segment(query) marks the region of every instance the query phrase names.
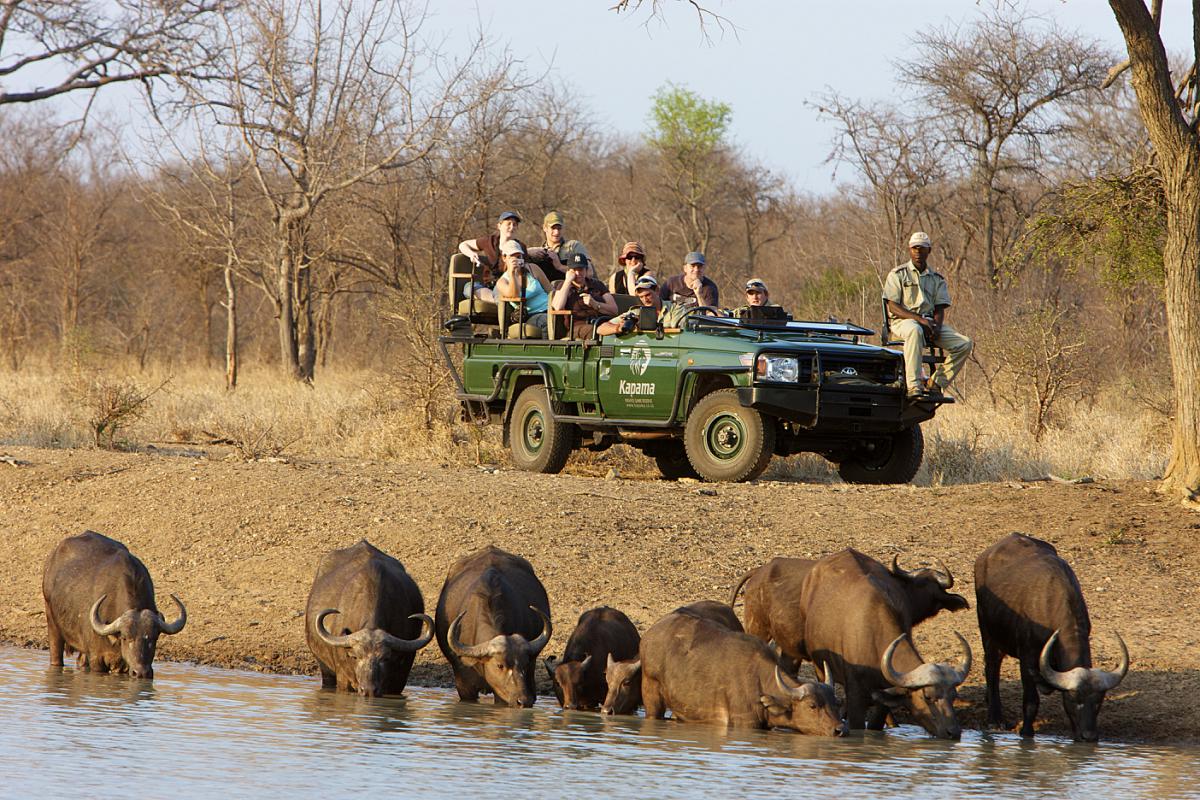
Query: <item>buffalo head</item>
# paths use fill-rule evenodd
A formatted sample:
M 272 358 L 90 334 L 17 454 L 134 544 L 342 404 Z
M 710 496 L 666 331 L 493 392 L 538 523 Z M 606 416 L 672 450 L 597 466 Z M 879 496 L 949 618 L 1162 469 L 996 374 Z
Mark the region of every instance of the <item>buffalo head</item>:
M 947 591 L 954 586 L 954 576 L 941 560 L 935 558 L 934 562 L 938 569 L 924 568 L 908 571 L 898 565 L 898 556 L 893 555 L 890 573 L 905 584 L 913 617 L 913 625 L 932 617 L 942 610 L 959 611 L 970 607 L 964 596 Z
M 559 703 L 563 708 L 576 710 L 595 709 L 594 705 L 586 705 L 584 700 L 586 672 L 592 663 L 592 657 L 590 654 L 581 661 L 558 662 L 552 657 L 545 659 L 544 663 L 549 674 Z
M 971 668 L 972 658 L 970 647 L 962 635 L 955 631 L 964 655 L 957 666 L 938 663 L 924 663 L 903 674 L 896 672 L 891 661 L 898 646 L 908 638 L 908 633 L 902 634 L 892 641 L 881 658 L 881 670 L 885 678 L 893 684 L 892 688 L 874 693 L 873 700 L 894 709 L 905 708 L 911 713 L 914 719 L 932 735 L 939 738 L 958 739 L 962 734 L 954 708 L 958 686 L 964 681 Z M 917 658 L 915 649 L 908 643 L 913 656 Z
M 821 682 L 807 682 L 791 686 L 785 679 L 780 667 L 775 666 L 775 681 L 779 693 L 759 697 L 765 709 L 767 726 L 774 728 L 786 728 L 810 735 L 845 736 L 847 731 L 847 723 L 841 716 L 833 684 Z M 825 672 L 829 676 L 829 670 L 827 665 Z
M 529 606 L 543 620 L 543 629 L 540 635 L 531 641 L 518 634 L 498 635 L 488 641 L 472 645 L 465 645 L 460 640 L 461 623 L 467 612 L 460 613 L 449 627 L 447 639 L 451 651 L 464 662 L 478 669 L 498 700 L 511 706 L 531 707 L 536 700 L 529 687 L 532 682 L 530 671 L 535 659 L 548 642 L 552 631 L 551 621 L 539 608 Z
M 614 661 L 610 653 L 606 667 L 607 696 L 600 710 L 604 714 L 633 714 L 641 703 L 641 660 Z
M 340 613 L 337 609 L 327 608 L 319 612 L 314 621 L 314 630 L 319 639 L 330 647 L 346 649 L 348 657 L 354 662 L 354 688 L 361 696 L 378 697 L 383 695 L 385 682 L 391 667 L 391 663 L 397 656 L 414 653 L 428 643 L 433 635 L 433 619 L 422 613 L 410 615 L 409 619 L 421 620 L 425 634 L 414 640 L 401 639 L 379 628 L 366 628 L 343 635 L 333 635 L 325 627 L 324 620 L 328 615 Z
M 152 663 L 155 655 L 158 636 L 162 634 L 172 635 L 180 632 L 186 623 L 186 608 L 173 593 L 170 597 L 180 611 L 177 619 L 168 623 L 159 612 L 148 609 L 128 609 L 115 619 L 106 623 L 99 617 L 99 608 L 108 595 L 101 595 L 93 604 L 89 613 L 90 624 L 94 632 L 101 636 L 114 637 L 119 640 L 121 655 L 132 677 L 150 679 L 154 678 Z
M 1077 738 L 1084 741 L 1098 741 L 1098 716 L 1107 692 L 1117 686 L 1127 674 L 1129 666 L 1129 655 L 1125 644 L 1118 633 L 1116 637 L 1121 653 L 1121 659 L 1116 672 L 1111 672 L 1100 669 L 1076 667 L 1065 672 L 1058 672 L 1051 666 L 1050 655 L 1060 633 L 1056 630 L 1043 647 L 1039 662 L 1041 676 L 1051 687 L 1062 692 L 1063 705 Z

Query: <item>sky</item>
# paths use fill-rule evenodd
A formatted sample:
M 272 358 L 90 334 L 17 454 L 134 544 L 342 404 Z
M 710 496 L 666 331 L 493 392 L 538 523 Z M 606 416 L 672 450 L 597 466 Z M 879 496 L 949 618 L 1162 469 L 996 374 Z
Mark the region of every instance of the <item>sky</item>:
M 838 3 L 794 0 L 708 0 L 702 4 L 729 19 L 739 30 L 722 32 L 710 25 L 711 41 L 705 42 L 691 6 L 681 0 L 663 0 L 665 20 L 652 20 L 646 10 L 619 15 L 609 10 L 616 0 L 430 0 L 437 24 L 459 25 L 465 39 L 467 22 L 481 21 L 486 31 L 522 60 L 532 75 L 548 71 L 592 116 L 601 129 L 635 136 L 646 129 L 652 94 L 669 82 L 733 106 L 731 137 L 744 152 L 767 167 L 788 176 L 796 188 L 819 195 L 832 190 L 834 166 L 826 162 L 836 130 L 805 103 L 830 90 L 849 98 L 887 100 L 900 91 L 891 62 L 912 57 L 922 31 L 964 23 L 991 7 L 989 0 L 847 0 Z M 1098 41 L 1124 58 L 1124 41 L 1106 0 L 1028 0 L 1028 12 L 1052 18 L 1059 27 Z M 1166 1 L 1162 29 L 1169 51 L 1190 52 L 1191 19 L 1185 3 Z

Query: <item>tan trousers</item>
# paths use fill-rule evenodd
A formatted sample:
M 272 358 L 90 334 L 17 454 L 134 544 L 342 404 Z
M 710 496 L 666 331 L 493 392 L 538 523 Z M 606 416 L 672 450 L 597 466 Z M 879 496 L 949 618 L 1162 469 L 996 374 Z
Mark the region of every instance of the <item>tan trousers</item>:
M 904 343 L 903 353 L 905 362 L 907 387 L 910 392 L 920 388 L 923 349 L 925 344 L 923 326 L 911 319 L 900 319 L 891 323 L 891 334 L 893 339 L 901 339 Z M 938 365 L 932 377 L 935 383 L 944 389 L 952 382 L 972 350 L 973 342 L 950 327 L 944 324 L 941 328 L 937 344 L 945 351 L 945 360 Z

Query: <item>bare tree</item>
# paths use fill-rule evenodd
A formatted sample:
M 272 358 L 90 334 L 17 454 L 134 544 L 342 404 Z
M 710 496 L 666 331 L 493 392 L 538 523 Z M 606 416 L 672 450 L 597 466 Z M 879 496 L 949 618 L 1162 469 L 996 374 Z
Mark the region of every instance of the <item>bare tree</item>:
M 480 36 L 467 56 L 452 64 L 426 42 L 422 31 L 426 10 L 402 0 L 388 0 L 365 5 L 346 0 L 253 0 L 241 12 L 224 14 L 225 36 L 232 44 L 232 57 L 221 67 L 228 78 L 218 85 L 189 84 L 220 124 L 236 130 L 272 220 L 273 282 L 263 285 L 275 308 L 282 365 L 299 380 L 312 381 L 317 356 L 312 271 L 320 266 L 312 235 L 322 206 L 333 196 L 380 173 L 409 167 L 428 154 L 459 116 L 488 97 L 477 96 L 481 82 L 471 80 L 485 45 Z M 493 80 L 494 92 L 504 87 L 503 77 Z M 493 74 L 507 75 L 507 64 L 500 64 Z
M 74 92 L 95 92 L 106 85 L 139 81 L 149 92 L 152 80 L 173 74 L 203 75 L 215 56 L 203 43 L 214 41 L 201 33 L 232 0 L 114 0 L 103 2 L 84 0 L 0 0 L 0 104 L 29 103 Z M 23 82 L 29 87 L 22 90 L 4 89 Z
M 1167 210 L 1163 258 L 1167 320 L 1176 406 L 1172 455 L 1161 486 L 1162 491 L 1181 497 L 1194 508 L 1200 508 L 1200 166 L 1200 77 L 1196 74 L 1200 58 L 1200 0 L 1191 0 L 1193 41 L 1192 66 L 1177 87 L 1173 81 L 1165 48 L 1159 33 L 1159 2 L 1152 13 L 1141 0 L 1109 0 L 1126 43 L 1134 90 L 1161 170 Z
M 1003 196 L 1011 190 L 1004 184 L 1020 174 L 1036 171 L 1044 139 L 1066 132 L 1064 117 L 1056 113 L 1056 105 L 1074 96 L 1095 91 L 1112 61 L 1101 46 L 1058 30 L 1053 24 L 1035 25 L 1016 10 L 1002 6 L 990 11 L 964 31 L 936 29 L 924 36 L 918 47 L 919 57 L 896 64 L 903 81 L 916 88 L 931 114 L 937 115 L 945 139 L 962 154 L 975 186 L 982 215 L 980 224 L 984 277 L 995 287 L 999 282 L 997 219 Z

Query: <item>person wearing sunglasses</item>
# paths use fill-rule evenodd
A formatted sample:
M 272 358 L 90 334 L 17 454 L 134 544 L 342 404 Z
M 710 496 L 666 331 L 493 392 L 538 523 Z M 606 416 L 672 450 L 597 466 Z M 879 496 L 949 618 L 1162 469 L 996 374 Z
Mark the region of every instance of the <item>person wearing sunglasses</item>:
M 618 258 L 619 268 L 609 277 L 608 284 L 609 291 L 614 294 L 632 295 L 634 287 L 638 279 L 644 276 L 653 274 L 647 265 L 645 252 L 640 242 L 631 241 L 625 243 Z

